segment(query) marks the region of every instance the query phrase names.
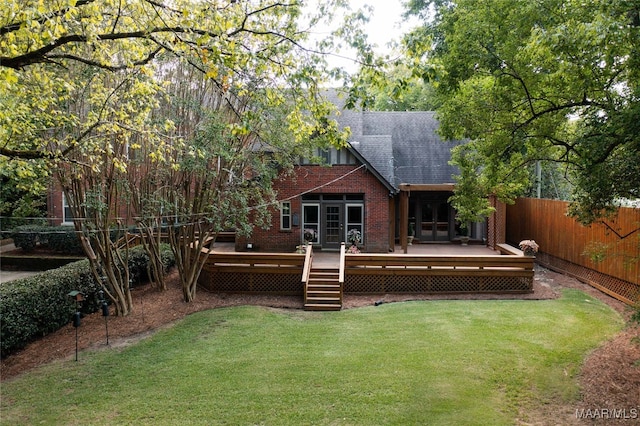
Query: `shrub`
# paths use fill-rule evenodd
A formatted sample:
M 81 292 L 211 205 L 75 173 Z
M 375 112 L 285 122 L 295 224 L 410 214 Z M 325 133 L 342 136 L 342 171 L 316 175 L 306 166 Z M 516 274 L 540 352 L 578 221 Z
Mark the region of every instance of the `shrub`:
M 100 307 L 99 294 L 100 287 L 94 280 L 88 260 L 81 260 L 54 270 L 46 271 L 30 277 L 5 283 L 0 286 L 0 312 L 2 316 L 0 323 L 0 356 L 4 357 L 21 348 L 31 341 L 57 330 L 70 322 L 72 315 L 75 310 L 75 304 L 67 294 L 75 290 L 82 292 L 85 300 L 80 304 L 81 311 L 85 314 L 96 312 Z M 147 279 L 148 257 L 141 246 L 130 249 L 129 266 L 132 283 L 137 284 Z M 175 263 L 170 248 L 165 244 L 162 248 L 162 255 L 166 271 Z
M 150 281 L 150 263 L 150 258 L 142 246 L 137 246 L 129 250 L 129 269 L 130 279 L 133 285 L 134 285 Z M 165 275 L 171 267 L 175 266 L 175 259 L 170 247 L 168 244 L 161 244 L 160 249 L 160 254 L 164 268 Z
M 63 254 L 80 255 L 84 254 L 82 246 L 77 232 L 74 227 L 68 226 L 42 226 L 27 225 L 16 227 L 9 235 L 14 241 L 15 246 L 27 252 L 31 251 L 39 244 L 59 253 Z M 115 242 L 124 235 L 124 231 L 115 228 L 110 230 L 110 239 Z M 126 232 L 131 233 L 137 232 L 133 227 Z
M 48 248 L 56 252 L 60 253 L 78 255 L 84 254 L 81 243 L 75 228 L 67 226 L 61 226 L 57 227 L 50 227 L 47 242 Z
M 15 246 L 27 252 L 33 251 L 38 244 L 45 244 L 47 240 L 46 238 L 48 234 L 49 227 L 44 226 L 24 225 L 15 228 L 11 234 L 11 238 L 13 238 Z
M 80 306 L 83 313 L 95 312 L 98 308 L 97 295 L 99 287 L 91 275 L 88 259 L 69 264 L 57 269 L 43 272 L 30 277 L 6 283 L 0 286 L 0 310 L 2 314 L 2 323 L 0 327 L 0 354 L 3 358 L 10 353 L 25 346 L 29 341 L 57 330 L 69 322 L 75 309 L 75 304 L 68 295 L 72 290 L 77 290 L 83 293 L 85 300 Z

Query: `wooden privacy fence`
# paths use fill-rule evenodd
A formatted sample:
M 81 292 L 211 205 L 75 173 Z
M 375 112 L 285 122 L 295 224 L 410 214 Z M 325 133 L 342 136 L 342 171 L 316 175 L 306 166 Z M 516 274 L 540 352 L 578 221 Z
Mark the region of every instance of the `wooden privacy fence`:
M 526 293 L 532 291 L 534 258 L 526 256 L 486 256 L 476 255 L 456 256 L 399 255 L 383 254 L 347 254 L 345 264 L 345 280 L 344 289 L 345 293 L 515 293 Z
M 526 239 L 534 239 L 541 247 L 536 259 L 543 265 L 575 277 L 629 304 L 637 303 L 640 292 L 640 209 L 628 208 L 620 208 L 614 217 L 585 227 L 567 215 L 568 202 L 554 200 L 521 198 L 514 204 L 507 207 L 506 233 L 507 241 L 515 245 L 520 241 Z

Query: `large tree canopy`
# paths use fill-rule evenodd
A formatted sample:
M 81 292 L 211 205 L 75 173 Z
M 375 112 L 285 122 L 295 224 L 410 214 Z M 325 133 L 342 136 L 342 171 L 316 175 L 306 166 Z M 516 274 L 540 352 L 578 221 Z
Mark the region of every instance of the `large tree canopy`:
M 222 230 L 232 228 L 247 233 L 250 214 L 257 211 L 254 220 L 267 217 L 275 196 L 270 184 L 274 174 L 290 166 L 313 143 L 342 143 L 346 135 L 329 116 L 335 107 L 319 96 L 322 83 L 340 74 L 327 68 L 324 52 L 337 46 L 337 38 L 357 48 L 365 62 L 369 51 L 357 22 L 365 18 L 361 13 L 345 14 L 345 23 L 326 39 L 311 40 L 311 30 L 320 20 L 329 20 L 348 3 L 343 0 L 319 1 L 306 17 L 304 1 L 250 0 L 127 0 L 9 1 L 0 12 L 0 164 L 0 176 L 10 178 L 25 190 L 41 192 L 49 180 L 36 178 L 53 174 L 64 191 L 96 280 L 101 283 L 122 316 L 132 310 L 125 250 L 119 250 L 127 238 L 125 226 L 133 221 L 151 237 L 159 236 L 160 227 L 167 225 L 182 277 L 185 300 L 192 301 L 198 276 L 205 258 L 201 249 Z M 159 256 L 157 245 L 148 245 L 152 258 Z
M 437 76 L 434 81 L 441 106 L 438 110 L 442 135 L 448 138 L 469 139 L 470 144 L 454 153 L 454 160 L 459 166 L 469 168 L 459 179 L 470 179 L 474 185 L 461 184 L 469 193 L 496 194 L 506 201 L 520 194 L 528 185 L 529 173 L 525 171 L 529 164 L 538 161 L 561 162 L 574 185 L 572 212 L 583 222 L 593 221 L 623 198 L 640 198 L 640 5 L 633 0 L 594 0 L 587 2 L 576 0 L 413 0 L 408 3 L 409 12 L 425 19 L 425 24 L 405 39 L 413 57 L 420 59 L 421 74 Z M 472 156 L 473 161 L 464 161 L 463 156 Z
M 331 77 L 322 54 L 324 49 L 335 48 L 335 41 L 323 40 L 316 43 L 308 39 L 312 29 L 322 19 L 330 19 L 336 11 L 347 4 L 342 0 L 329 0 L 318 3 L 311 16 L 303 17 L 304 1 L 253 0 L 249 1 L 220 0 L 212 1 L 184 0 L 161 1 L 149 0 L 58 0 L 54 1 L 14 0 L 4 5 L 0 13 L 0 97 L 3 107 L 0 111 L 0 163 L 5 173 L 28 179 L 46 171 L 48 167 L 37 159 L 67 159 L 70 152 L 87 143 L 102 126 L 115 124 L 113 118 L 107 123 L 100 109 L 95 114 L 73 113 L 69 107 L 78 91 L 88 86 L 87 81 L 100 70 L 110 72 L 129 72 L 134 69 L 158 82 L 166 71 L 171 58 L 184 62 L 205 74 L 221 91 L 233 93 L 233 97 L 263 96 L 268 88 L 272 88 L 268 100 L 276 106 L 285 102 L 284 91 L 297 99 L 288 121 L 301 140 L 314 132 L 328 132 L 327 121 L 317 119 L 328 112 L 328 106 L 318 99 L 317 87 Z M 365 46 L 356 21 L 364 18 L 357 13 L 334 33 L 351 44 Z M 125 128 L 132 123 L 121 123 Z

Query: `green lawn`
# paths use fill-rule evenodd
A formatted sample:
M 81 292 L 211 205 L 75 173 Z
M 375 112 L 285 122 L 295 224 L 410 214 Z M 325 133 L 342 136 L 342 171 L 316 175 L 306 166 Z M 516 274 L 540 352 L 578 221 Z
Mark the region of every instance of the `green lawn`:
M 321 425 L 446 424 L 450 425 L 513 424 L 519 407 L 536 406 L 547 401 L 573 401 L 579 396 L 576 377 L 585 354 L 623 327 L 622 318 L 605 305 L 579 291 L 567 290 L 561 299 L 542 301 L 431 301 L 388 304 L 329 313 L 275 310 L 258 307 L 225 308 L 194 314 L 178 324 L 126 349 L 80 353 L 80 361 L 58 362 L 2 384 L 1 424 L 130 424 Z

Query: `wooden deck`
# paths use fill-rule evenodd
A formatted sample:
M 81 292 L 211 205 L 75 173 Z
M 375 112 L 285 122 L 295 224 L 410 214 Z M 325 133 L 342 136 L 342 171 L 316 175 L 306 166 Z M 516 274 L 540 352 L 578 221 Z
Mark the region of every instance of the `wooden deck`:
M 460 256 L 475 255 L 498 256 L 502 255 L 499 251 L 495 251 L 483 245 L 473 245 L 463 246 L 459 244 L 417 244 L 408 247 L 408 253 L 404 255 L 400 246 L 396 246 L 395 252 L 388 254 L 400 256 L 423 255 L 432 255 Z M 314 265 L 330 267 L 334 266 L 337 267 L 339 262 L 339 253 L 336 251 L 324 251 L 314 250 Z
M 408 253 L 370 254 L 349 254 L 340 256 L 341 252 L 313 251 L 311 255 L 288 253 L 236 253 L 223 244 L 217 244 L 210 253 L 210 258 L 203 269 L 198 283 L 211 291 L 231 293 L 287 294 L 303 296 L 310 309 L 339 309 L 343 293 L 366 294 L 407 293 L 524 293 L 533 291 L 534 258 L 522 255 L 521 250 L 505 245 L 497 252 L 481 245 L 425 244 L 410 246 Z M 339 289 L 333 289 L 339 283 Z

